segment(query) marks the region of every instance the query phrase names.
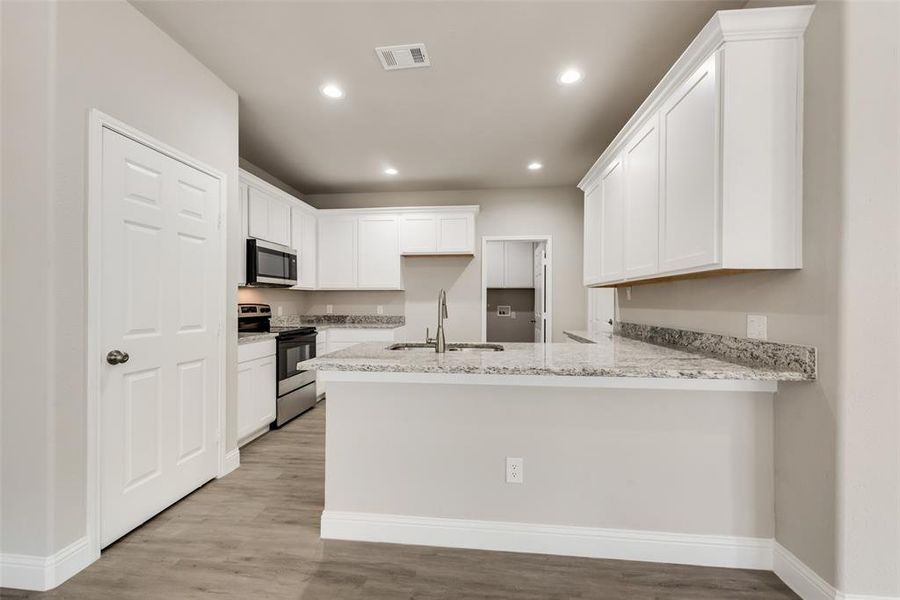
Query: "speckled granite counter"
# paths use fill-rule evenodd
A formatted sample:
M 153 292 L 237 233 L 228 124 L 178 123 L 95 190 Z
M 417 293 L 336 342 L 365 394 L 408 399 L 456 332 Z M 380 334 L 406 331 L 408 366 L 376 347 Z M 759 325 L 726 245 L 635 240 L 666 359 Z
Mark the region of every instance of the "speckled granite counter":
M 250 333 L 238 333 L 238 344 L 241 345 L 264 341 L 270 339 L 274 339 L 278 336 L 277 332 Z
M 441 355 L 428 350 L 397 351 L 387 349 L 384 343 L 360 344 L 302 363 L 303 368 L 314 368 L 320 371 L 342 371 L 394 373 L 432 373 L 455 374 L 564 376 L 773 381 L 802 381 L 810 378 L 801 371 L 745 365 L 610 334 L 592 344 L 549 344 L 505 343 L 503 352 L 484 351 L 449 352 Z
M 275 316 L 271 318 L 272 328 L 290 328 L 302 326 L 314 326 L 318 329 L 339 328 L 390 329 L 405 326 L 405 317 L 394 315 L 346 315 L 326 314 L 324 315 L 297 315 Z

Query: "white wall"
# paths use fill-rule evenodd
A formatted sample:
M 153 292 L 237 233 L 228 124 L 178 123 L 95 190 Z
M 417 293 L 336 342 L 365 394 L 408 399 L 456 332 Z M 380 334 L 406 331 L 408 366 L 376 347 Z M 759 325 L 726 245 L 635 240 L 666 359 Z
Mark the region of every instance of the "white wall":
M 238 160 L 238 103 L 236 93 L 125 1 L 104 2 L 3 3 L 3 189 L 2 221 L 3 271 L 2 407 L 3 411 L 2 552 L 47 556 L 85 535 L 85 375 L 87 361 L 98 357 L 85 357 L 86 271 L 86 136 L 89 110 L 95 107 L 227 174 L 229 239 L 239 239 L 237 172 Z M 235 280 L 223 292 L 223 300 L 229 307 L 227 365 L 236 364 L 236 313 L 233 309 Z M 235 445 L 234 396 L 229 399 L 228 441 Z M 236 373 L 229 369 L 228 389 L 236 388 Z M 228 261 L 238 261 L 237 245 L 229 248 Z
M 900 66 L 900 4 L 892 2 L 818 2 L 805 38 L 804 191 L 804 268 L 796 272 L 772 272 L 633 287 L 631 302 L 619 293 L 621 319 L 744 336 L 746 313 L 767 314 L 770 339 L 818 346 L 820 379 L 814 383 L 781 385 L 775 404 L 775 479 L 776 539 L 828 581 L 847 593 L 900 595 L 900 414 L 898 368 L 900 361 L 900 243 L 898 118 Z
M 584 329 L 586 321 L 586 292 L 582 285 L 582 193 L 574 187 L 520 189 L 307 195 L 303 199 L 317 208 L 353 208 L 382 206 L 481 205 L 481 210 L 477 218 L 475 257 L 404 257 L 403 262 L 405 292 L 383 293 L 354 292 L 350 293 L 315 292 L 307 308 L 309 312 L 324 312 L 324 304 L 332 303 L 337 314 L 348 301 L 356 308 L 353 312 L 373 312 L 376 304 L 385 304 L 385 313 L 396 311 L 402 301 L 409 339 L 424 338 L 426 326 L 435 329 L 437 316 L 436 305 L 438 292 L 443 287 L 447 289 L 449 316 L 445 323 L 448 341 L 478 341 L 481 336 L 481 237 L 501 235 L 551 235 L 553 239 L 553 342 L 568 342 L 563 329 Z
M 770 538 L 773 532 L 772 463 L 772 394 L 761 393 L 598 389 L 361 382 L 329 382 L 325 510 L 509 522 Z M 523 485 L 505 483 L 505 457 L 524 458 Z

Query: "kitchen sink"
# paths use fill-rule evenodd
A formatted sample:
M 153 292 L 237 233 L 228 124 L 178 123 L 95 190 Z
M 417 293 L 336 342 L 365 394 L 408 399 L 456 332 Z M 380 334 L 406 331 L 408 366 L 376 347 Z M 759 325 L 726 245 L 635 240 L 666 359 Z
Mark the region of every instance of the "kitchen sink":
M 486 351 L 503 351 L 504 347 L 500 344 L 462 343 L 451 343 L 447 345 L 447 352 L 463 352 Z M 388 350 L 397 351 L 420 351 L 435 352 L 435 345 L 424 343 L 396 343 L 387 347 Z

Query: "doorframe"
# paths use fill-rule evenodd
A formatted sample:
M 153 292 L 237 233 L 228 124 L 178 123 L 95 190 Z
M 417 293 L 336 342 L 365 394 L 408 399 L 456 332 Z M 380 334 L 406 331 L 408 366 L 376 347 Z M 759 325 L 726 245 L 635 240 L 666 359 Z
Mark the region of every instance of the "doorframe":
M 487 308 L 487 270 L 485 266 L 487 243 L 493 241 L 515 241 L 546 242 L 547 266 L 548 266 L 546 278 L 544 284 L 547 291 L 547 338 L 544 343 L 552 343 L 553 285 L 552 246 L 552 235 L 542 235 L 502 236 L 482 236 L 481 255 L 481 342 L 486 342 L 487 324 L 486 312 Z
M 104 128 L 112 131 L 209 175 L 219 181 L 218 216 L 218 240 L 220 262 L 217 280 L 220 290 L 227 290 L 227 178 L 226 174 L 97 109 L 91 109 L 88 114 L 87 139 L 87 204 L 86 235 L 87 257 L 86 350 L 87 361 L 86 396 L 86 531 L 91 562 L 100 557 L 101 482 L 100 431 L 101 390 L 100 385 L 102 364 L 98 358 L 102 353 L 100 336 L 101 320 L 102 242 L 102 170 L 103 154 L 102 141 Z M 217 408 L 217 477 L 226 474 L 226 349 L 226 311 L 229 295 L 225 293 L 226 302 L 220 303 L 216 321 L 219 354 Z

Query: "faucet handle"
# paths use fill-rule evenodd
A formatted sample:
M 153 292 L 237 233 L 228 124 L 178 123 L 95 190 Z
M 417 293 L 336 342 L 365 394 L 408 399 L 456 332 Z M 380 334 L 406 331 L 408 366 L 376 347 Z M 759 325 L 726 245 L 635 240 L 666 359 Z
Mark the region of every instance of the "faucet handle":
M 430 328 L 426 326 L 426 332 L 425 343 L 428 344 L 435 342 L 435 340 L 430 337 Z

